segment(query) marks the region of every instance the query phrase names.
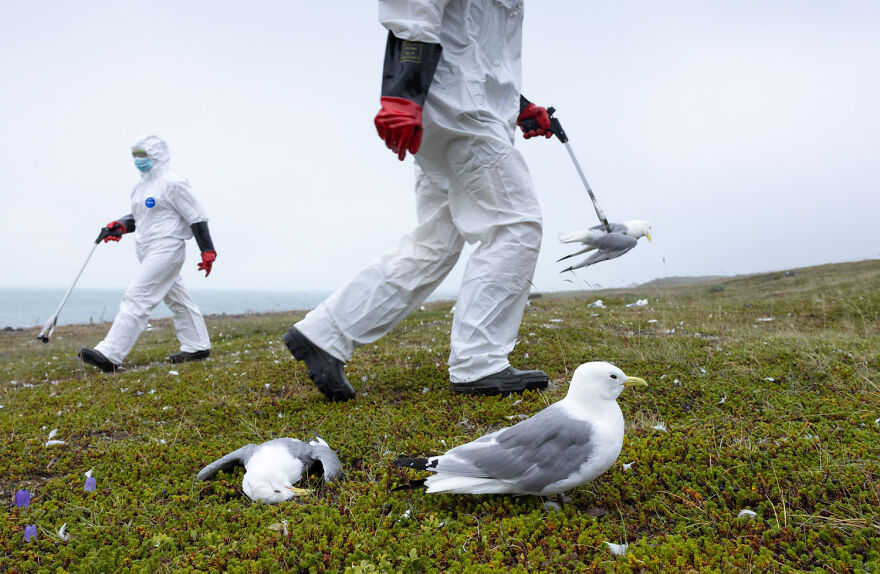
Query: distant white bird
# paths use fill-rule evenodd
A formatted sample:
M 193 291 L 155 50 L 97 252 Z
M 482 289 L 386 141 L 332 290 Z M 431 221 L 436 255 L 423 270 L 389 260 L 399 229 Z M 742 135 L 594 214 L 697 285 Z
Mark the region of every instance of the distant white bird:
M 446 492 L 476 494 L 523 494 L 546 495 L 558 494 L 589 482 L 603 473 L 615 463 L 622 448 L 624 433 L 624 419 L 616 400 L 626 386 L 639 385 L 648 386 L 643 379 L 626 375 L 614 365 L 603 362 L 590 362 L 579 366 L 575 371 L 566 396 L 528 419 L 452 449 L 441 455 L 428 458 L 401 458 L 394 462 L 398 466 L 434 472 L 424 483 L 429 493 Z
M 304 472 L 308 472 L 315 464 L 322 467 L 324 479 L 329 482 L 341 476 L 342 472 L 341 464 L 336 454 L 322 438 L 316 436 L 315 440 L 305 442 L 291 438 L 280 438 L 267 441 L 259 445 L 249 444 L 219 459 L 202 469 L 197 476 L 198 481 L 210 480 L 219 470 L 228 471 L 237 466 L 245 466 L 245 472 L 242 482 L 242 490 L 254 502 L 273 503 L 283 502 L 294 496 L 309 493 L 307 489 L 293 487 L 301 478 Z
M 559 235 L 559 240 L 564 243 L 581 243 L 585 248 L 561 258 L 557 262 L 591 251 L 597 251 L 588 257 L 562 271 L 565 272 L 619 257 L 635 247 L 640 237 L 645 236 L 650 242 L 652 228 L 649 222 L 642 220 L 631 220 L 620 223 L 612 223 L 610 234 L 602 224 L 587 229 Z

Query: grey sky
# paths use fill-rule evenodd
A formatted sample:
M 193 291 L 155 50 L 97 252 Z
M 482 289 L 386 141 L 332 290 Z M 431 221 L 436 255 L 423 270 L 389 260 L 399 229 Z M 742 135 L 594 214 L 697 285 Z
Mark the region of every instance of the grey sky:
M 376 112 L 385 34 L 372 1 L 302 2 L 19 2 L 0 0 L 0 287 L 68 287 L 101 225 L 130 211 L 128 194 L 138 177 L 127 148 L 140 133 L 155 132 L 170 142 L 173 170 L 188 177 L 207 210 L 219 257 L 207 281 L 196 270 L 196 248 L 192 244 L 183 277 L 193 288 L 254 288 L 333 289 L 398 241 L 414 224 L 412 161 L 398 162 L 376 135 L 372 120 Z M 603 208 L 612 220 L 644 218 L 654 223 L 654 243 L 644 241 L 623 258 L 561 276 L 555 260 L 571 250 L 556 240 L 557 234 L 596 224 L 595 214 L 563 147 L 555 140 L 517 140 L 531 168 L 544 211 L 545 239 L 534 282 L 537 290 L 569 289 L 586 285 L 619 286 L 667 275 L 736 274 L 879 256 L 876 218 L 880 210 L 880 74 L 879 3 L 868 1 L 610 2 L 526 1 L 522 91 L 537 104 L 554 105 Z M 120 244 L 100 245 L 80 283 L 86 287 L 124 287 L 136 266 L 133 241 L 126 237 Z M 454 292 L 464 266 L 461 262 L 440 290 Z

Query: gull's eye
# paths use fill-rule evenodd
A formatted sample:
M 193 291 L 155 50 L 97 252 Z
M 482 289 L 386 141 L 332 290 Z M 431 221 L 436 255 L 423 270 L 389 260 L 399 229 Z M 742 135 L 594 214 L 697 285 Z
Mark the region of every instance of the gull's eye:
M 610 374 L 611 378 L 616 380 L 619 377 L 615 374 Z
M 281 491 L 279 490 L 274 490 L 274 493 L 281 493 Z

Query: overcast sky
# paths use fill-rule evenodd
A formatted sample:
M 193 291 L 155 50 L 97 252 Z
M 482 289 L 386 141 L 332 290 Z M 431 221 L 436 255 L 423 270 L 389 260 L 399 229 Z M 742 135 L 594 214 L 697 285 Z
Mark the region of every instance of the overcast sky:
M 206 208 L 219 257 L 208 280 L 196 272 L 197 250 L 192 244 L 183 277 L 194 288 L 334 289 L 396 242 L 415 225 L 412 160 L 400 163 L 377 137 L 372 120 L 377 111 L 385 34 L 372 1 L 75 1 L 0 2 L 0 287 L 68 287 L 102 224 L 131 211 L 129 193 L 138 179 L 128 145 L 143 132 L 155 132 L 170 143 L 173 170 L 186 176 Z M 557 234 L 597 224 L 595 213 L 563 146 L 556 140 L 516 140 L 529 164 L 542 203 L 546 235 L 533 285 L 540 291 L 629 284 L 664 276 L 748 273 L 880 256 L 876 219 L 880 210 L 880 33 L 880 3 L 872 1 L 531 1 L 525 4 L 523 94 L 540 105 L 554 105 L 601 204 L 611 220 L 648 219 L 655 235 L 622 258 L 566 275 L 554 261 L 571 250 L 557 241 Z M 133 240 L 99 246 L 80 283 L 84 287 L 125 287 L 136 266 Z M 439 291 L 454 293 L 464 266 L 462 260 Z

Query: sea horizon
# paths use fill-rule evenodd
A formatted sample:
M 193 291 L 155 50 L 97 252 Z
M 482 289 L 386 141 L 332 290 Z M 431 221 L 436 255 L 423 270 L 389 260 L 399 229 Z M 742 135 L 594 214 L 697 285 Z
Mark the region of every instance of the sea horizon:
M 204 315 L 228 315 L 311 310 L 333 292 L 329 290 L 216 289 L 189 289 L 190 294 Z M 22 288 L 0 288 L 0 329 L 14 329 L 42 327 L 58 308 L 67 289 L 39 288 L 30 289 Z M 59 316 L 57 325 L 91 324 L 109 322 L 116 317 L 125 289 L 74 289 Z M 164 303 L 160 303 L 149 317 L 156 319 L 171 317 L 171 312 Z M 439 293 L 430 295 L 426 301 L 455 300 L 456 294 Z

